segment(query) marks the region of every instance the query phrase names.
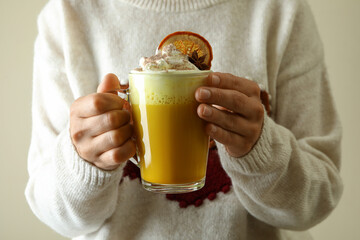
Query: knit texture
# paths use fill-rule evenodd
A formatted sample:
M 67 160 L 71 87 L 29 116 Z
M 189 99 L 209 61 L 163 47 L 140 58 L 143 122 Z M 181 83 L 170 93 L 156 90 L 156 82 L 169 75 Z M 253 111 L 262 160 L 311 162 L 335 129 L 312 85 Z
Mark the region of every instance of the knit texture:
M 38 218 L 60 234 L 75 239 L 197 239 L 311 239 L 306 230 L 324 220 L 338 204 L 342 191 L 342 182 L 339 174 L 341 127 L 332 97 L 325 66 L 322 45 L 310 10 L 305 0 L 223 0 L 115 0 L 105 1 L 51 0 L 39 15 L 38 22 L 39 33 L 35 45 L 31 143 L 28 160 L 29 180 L 26 189 L 26 198 L 33 212 Z M 72 145 L 69 132 L 69 110 L 72 103 L 78 98 L 95 92 L 99 83 L 108 72 L 115 73 L 125 83 L 131 69 L 137 67 L 140 57 L 153 55 L 157 46 L 166 35 L 181 30 L 199 33 L 209 41 L 213 49 L 212 71 L 231 73 L 243 77 L 247 76 L 261 85 L 270 94 L 271 116 L 265 116 L 261 135 L 253 149 L 245 156 L 238 158 L 230 156 L 223 145 L 217 141 L 217 162 L 224 174 L 210 171 L 214 177 L 203 190 L 185 197 L 152 193 L 144 190 L 134 174 L 129 173 L 126 162 L 114 171 L 104 171 L 80 158 Z M 206 189 L 217 189 L 216 194 L 204 193 Z M 225 186 L 219 179 L 225 179 Z
M 223 2 L 227 1 L 225 0 L 149 0 L 121 0 L 137 7 L 145 9 L 149 9 L 157 11 L 176 12 L 192 11 L 213 6 L 214 5 Z

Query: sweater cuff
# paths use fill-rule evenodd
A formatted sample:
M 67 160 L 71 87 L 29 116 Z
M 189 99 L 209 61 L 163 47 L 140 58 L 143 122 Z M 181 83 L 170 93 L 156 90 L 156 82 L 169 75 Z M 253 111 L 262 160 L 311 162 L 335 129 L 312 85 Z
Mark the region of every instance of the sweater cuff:
M 63 171 L 65 171 L 64 176 L 72 176 L 78 182 L 95 187 L 100 187 L 106 184 L 116 181 L 120 181 L 122 175 L 123 169 L 121 164 L 117 169 L 110 171 L 106 171 L 99 168 L 91 164 L 79 156 L 71 140 L 70 134 L 69 127 L 68 127 L 64 134 L 65 134 L 62 144 L 63 145 L 62 149 L 67 152 L 63 152 L 64 158 L 64 163 Z
M 246 175 L 253 174 L 262 174 L 271 170 L 277 167 L 280 163 L 276 163 L 276 160 L 271 158 L 272 142 L 272 135 L 271 137 L 272 128 L 276 127 L 276 125 L 271 118 L 266 115 L 265 114 L 262 132 L 257 142 L 249 153 L 242 157 L 238 158 L 230 156 L 226 150 L 225 146 L 217 141 L 218 152 L 221 160 L 222 165 L 227 172 L 236 171 Z

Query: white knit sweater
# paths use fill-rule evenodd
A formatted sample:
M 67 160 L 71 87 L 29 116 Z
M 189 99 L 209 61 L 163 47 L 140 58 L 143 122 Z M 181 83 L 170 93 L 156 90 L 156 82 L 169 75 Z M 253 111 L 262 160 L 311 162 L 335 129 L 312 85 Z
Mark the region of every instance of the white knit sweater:
M 33 129 L 28 163 L 29 177 L 26 194 L 30 207 L 38 218 L 62 235 L 77 239 L 288 239 L 311 239 L 306 230 L 325 219 L 338 203 L 342 192 L 342 182 L 339 175 L 341 129 L 329 87 L 325 66 L 322 46 L 311 12 L 305 0 L 107 0 L 51 0 L 42 11 L 38 20 L 39 34 L 35 45 L 33 103 Z M 162 194 L 151 193 L 144 190 L 139 181 L 123 174 L 125 164 L 111 172 L 103 171 L 81 159 L 74 149 L 69 136 L 69 107 L 75 99 L 94 92 L 104 75 L 111 72 L 117 74 L 122 79 L 126 79 L 129 71 L 137 66 L 140 57 L 153 55 L 158 43 L 168 34 L 180 30 L 186 30 L 198 33 L 206 38 L 213 47 L 214 57 L 211 70 L 249 77 L 263 85 L 271 95 L 272 116 L 265 118 L 261 137 L 251 152 L 243 158 L 231 158 L 222 145 L 217 143 L 222 166 L 232 183 L 228 192 L 215 192 L 204 197 L 210 198 L 185 207 Z

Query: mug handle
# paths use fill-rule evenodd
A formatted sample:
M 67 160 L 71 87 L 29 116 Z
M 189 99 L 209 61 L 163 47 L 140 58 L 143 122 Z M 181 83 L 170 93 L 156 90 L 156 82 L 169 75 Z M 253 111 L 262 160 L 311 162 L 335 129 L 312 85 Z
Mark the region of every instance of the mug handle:
M 117 90 L 117 95 L 121 98 L 125 100 L 127 102 L 124 105 L 124 109 L 125 109 L 131 112 L 131 108 L 129 94 L 130 96 L 129 88 L 129 84 L 125 84 L 125 85 L 120 84 L 120 88 L 121 89 Z M 139 168 L 140 168 L 139 163 L 137 159 L 133 157 L 132 156 L 129 160 L 133 163 Z M 132 117 L 131 115 L 131 120 L 129 121 L 132 121 Z

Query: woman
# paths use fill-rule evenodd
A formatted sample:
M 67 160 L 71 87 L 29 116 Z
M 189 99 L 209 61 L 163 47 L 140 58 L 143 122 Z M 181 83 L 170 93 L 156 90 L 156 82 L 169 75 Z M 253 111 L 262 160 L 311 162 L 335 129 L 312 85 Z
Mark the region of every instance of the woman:
M 329 87 L 321 42 L 309 7 L 304 0 L 279 1 L 247 0 L 236 1 L 218 0 L 168 0 L 130 0 L 96 1 L 53 0 L 49 2 L 39 16 L 39 32 L 35 48 L 33 107 L 33 132 L 29 156 L 29 180 L 26 191 L 26 197 L 33 211 L 40 219 L 62 235 L 76 239 L 312 239 L 306 231 L 327 217 L 339 201 L 342 191 L 342 182 L 339 175 L 341 128 Z M 187 30 L 201 34 L 212 44 L 214 56 L 212 68 L 216 72 L 209 76 L 208 86 L 198 89 L 195 97 L 201 103 L 197 114 L 207 122 L 207 132 L 216 142 L 217 149 L 211 156 L 219 162 L 213 176 L 214 182 L 206 185 L 208 191 L 202 195 L 168 196 L 148 192 L 143 189 L 127 161 L 135 152 L 135 146 L 131 139 L 132 128 L 128 113 L 122 109 L 124 101 L 109 92 L 120 87 L 117 77 L 125 79 L 140 57 L 152 55 L 154 50 L 163 37 L 178 30 Z M 271 95 L 271 114 L 267 116 L 261 104 L 259 84 Z M 229 109 L 231 113 L 212 107 L 213 103 Z M 118 121 L 106 121 L 115 111 Z M 220 181 L 226 188 L 215 188 Z M 113 135 L 118 136 L 119 141 L 111 141 Z M 250 76 L 251 81 L 241 76 Z

